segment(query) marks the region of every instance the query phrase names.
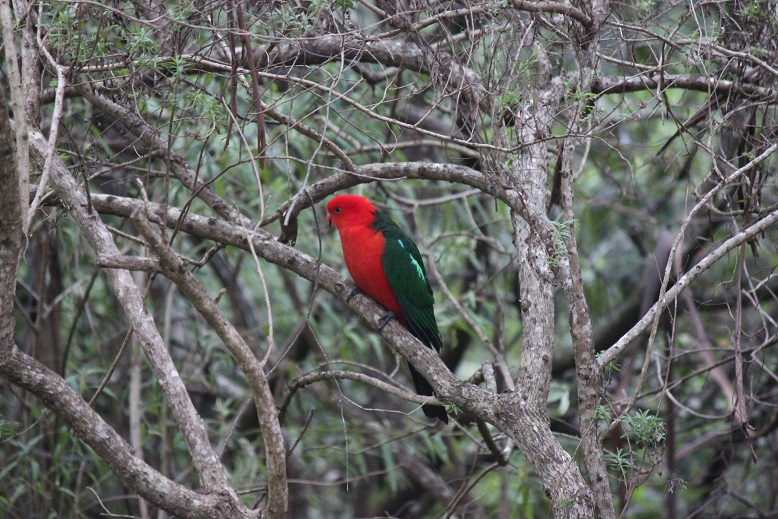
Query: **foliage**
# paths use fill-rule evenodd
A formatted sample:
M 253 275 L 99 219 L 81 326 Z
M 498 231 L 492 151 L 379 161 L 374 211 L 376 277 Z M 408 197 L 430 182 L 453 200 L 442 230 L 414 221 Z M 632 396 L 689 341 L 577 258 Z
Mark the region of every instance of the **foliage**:
M 774 2 L 595 2 L 548 3 L 476 2 L 176 2 L 32 3 L 14 0 L 16 49 L 35 54 L 27 96 L 45 136 L 58 120 L 54 157 L 89 195 L 92 220 L 107 227 L 122 257 L 108 258 L 96 250 L 61 192 L 53 187 L 34 216 L 18 267 L 14 310 L 14 343 L 67 383 L 156 473 L 186 489 L 203 490 L 190 442 L 139 332 L 107 274 L 114 268 L 130 272 L 232 488 L 249 509 L 268 504 L 269 454 L 246 368 L 188 294 L 154 262 L 106 267 L 106 261 L 156 260 L 159 255 L 138 227 L 106 197 L 177 210 L 175 226 L 150 220 L 262 364 L 284 442 L 290 517 L 542 517 L 574 511 L 570 495 L 549 498 L 563 483 L 545 479 L 546 452 L 567 452 L 565 468 L 597 493 L 585 438 L 593 438 L 610 480 L 603 483 L 618 515 L 640 517 L 671 510 L 675 515 L 735 516 L 775 514 L 778 474 L 774 464 L 778 302 L 776 225 L 743 239 L 748 230 L 776 213 L 776 67 L 778 22 Z M 337 235 L 327 226 L 323 203 L 338 189 L 368 196 L 414 237 L 427 263 L 444 341 L 443 361 L 458 379 L 493 393 L 489 404 L 444 400 L 453 426 L 430 424 L 415 404 L 364 380 L 411 388 L 402 348 L 372 331 L 360 297 L 345 302 L 342 279 L 329 283 L 324 266 L 347 278 Z M 151 517 L 157 508 L 58 414 L 4 371 L 0 383 L 0 517 L 84 517 L 103 513 Z M 542 421 L 555 443 L 546 451 L 533 451 L 524 407 L 495 412 L 513 394 L 518 399 L 540 392 Z M 186 218 L 192 215 L 270 240 L 257 251 L 230 241 L 225 230 L 198 234 Z M 733 236 L 741 241 L 659 308 L 656 301 Z M 538 279 L 551 295 L 551 328 L 542 332 L 529 284 Z M 614 349 L 653 307 L 659 312 L 622 347 Z M 276 243 L 295 243 L 284 258 L 269 259 Z M 301 257 L 318 260 L 314 276 L 301 275 Z M 541 365 L 550 382 L 522 385 L 538 372 Z M 54 102 L 61 77 L 68 83 L 61 107 Z M 5 53 L 3 89 L 14 95 Z M 33 189 L 43 181 L 41 160 L 32 173 Z M 597 401 L 583 401 L 581 390 L 589 383 Z M 581 321 L 576 304 L 583 304 L 593 326 Z M 498 426 L 507 415 L 518 417 L 514 428 Z M 0 348 L 0 368 L 11 345 Z M 574 296 L 579 273 L 583 297 Z

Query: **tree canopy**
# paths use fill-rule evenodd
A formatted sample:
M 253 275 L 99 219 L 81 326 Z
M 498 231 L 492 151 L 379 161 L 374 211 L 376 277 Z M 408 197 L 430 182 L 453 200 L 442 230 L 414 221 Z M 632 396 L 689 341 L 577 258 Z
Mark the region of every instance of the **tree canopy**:
M 104 2 L 10 0 L 0 6 L 3 44 L 0 97 L 0 516 L 15 517 L 357 517 L 764 517 L 778 512 L 778 303 L 777 196 L 778 8 L 774 1 L 461 1 L 379 0 Z M 437 355 L 395 321 L 381 328 L 382 307 L 352 291 L 336 234 L 326 223 L 325 202 L 343 191 L 366 196 L 412 236 L 424 258 L 445 348 Z M 405 359 L 430 382 L 434 400 L 414 394 Z M 424 417 L 420 406 L 431 401 L 447 406 L 449 426 Z

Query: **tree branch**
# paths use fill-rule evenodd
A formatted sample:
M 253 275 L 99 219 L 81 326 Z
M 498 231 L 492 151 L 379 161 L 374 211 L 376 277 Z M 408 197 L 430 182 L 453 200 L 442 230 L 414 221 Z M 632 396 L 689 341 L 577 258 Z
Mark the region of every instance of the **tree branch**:
M 572 107 L 570 135 L 562 144 L 560 194 L 563 213 L 564 238 L 566 254 L 562 261 L 562 281 L 569 306 L 569 324 L 574 352 L 578 400 L 578 420 L 581 433 L 581 446 L 598 517 L 605 519 L 615 519 L 614 503 L 602 448 L 599 441 L 597 409 L 600 402 L 600 379 L 595 357 L 592 320 L 584 289 L 575 226 L 574 199 L 575 195 L 573 163 L 578 140 L 575 135 L 590 135 L 588 115 L 592 107 L 586 97 L 580 97 Z M 595 32 L 586 43 L 581 40 L 576 48 L 579 65 L 577 91 L 590 92 L 599 68 L 596 53 L 599 48 L 600 32 Z M 591 8 L 600 23 L 604 20 L 607 0 L 591 2 Z
M 259 54 L 263 67 L 301 66 L 327 63 L 335 59 L 340 60 L 374 63 L 411 70 L 420 73 L 429 74 L 433 72 L 424 56 L 424 49 L 412 41 L 376 40 L 357 37 L 352 34 L 329 34 L 322 36 L 292 40 L 270 47 L 265 47 Z M 447 77 L 436 78 L 435 82 L 454 86 L 473 106 L 478 106 L 486 113 L 490 113 L 492 98 L 482 83 L 480 76 L 474 70 L 462 66 L 448 53 L 438 52 L 435 57 L 440 65 L 438 73 Z
M 434 397 L 422 396 L 407 390 L 398 387 L 362 373 L 347 371 L 325 371 L 310 373 L 295 379 L 289 387 L 282 403 L 279 408 L 280 421 L 283 421 L 286 410 L 297 391 L 308 385 L 324 380 L 353 380 L 376 388 L 384 392 L 398 397 L 407 401 L 421 405 L 427 404 L 438 405 L 444 404 Z
M 4 91 L 0 87 L 0 364 L 5 363 L 5 357 L 13 346 L 15 338 L 14 298 L 16 291 L 16 279 L 22 244 L 23 230 L 23 217 L 26 206 L 22 208 L 19 179 L 23 172 L 14 163 L 14 145 L 9 117 L 9 108 Z M 8 5 L 4 4 L 0 9 L 8 9 Z
M 134 455 L 129 444 L 88 405 L 61 377 L 21 351 L 14 345 L 0 344 L 0 374 L 12 383 L 34 394 L 86 443 L 95 450 L 121 480 L 145 499 L 170 513 L 181 517 L 206 519 L 259 518 L 259 511 L 250 511 L 236 499 L 221 491 L 206 493 L 195 492 L 164 477 Z
M 144 352 L 167 398 L 206 491 L 230 492 L 226 477 L 217 457 L 210 444 L 206 427 L 191 401 L 182 380 L 151 315 L 146 309 L 141 294 L 128 271 L 111 269 L 105 271 L 105 276 L 126 314 L 143 346 Z M 103 255 L 112 256 L 120 254 L 109 232 L 97 216 L 87 212 L 88 204 L 84 193 L 77 184 L 59 157 L 55 156 L 52 163 L 51 178 L 52 185 L 98 256 Z M 32 130 L 29 134 L 33 160 L 40 164 L 44 164 L 48 143 L 40 132 Z M 233 490 L 233 498 L 238 499 Z
M 551 363 L 555 323 L 554 288 L 558 272 L 553 260 L 558 256 L 552 232 L 544 232 L 542 225 L 551 225 L 546 215 L 547 199 L 547 143 L 537 137 L 550 131 L 562 98 L 563 87 L 557 79 L 544 83 L 542 75 L 537 81 L 536 101 L 528 125 L 521 128 L 518 138 L 523 142 L 533 142 L 517 158 L 506 173 L 513 179 L 514 185 L 521 185 L 526 191 L 526 205 L 521 212 L 511 210 L 512 233 L 514 245 L 519 254 L 518 273 L 522 327 L 522 350 L 516 382 L 517 391 L 509 404 L 526 412 L 509 423 L 520 424 L 524 435 L 522 450 L 542 479 L 546 493 L 551 499 L 553 516 L 585 517 L 594 506 L 591 490 L 586 484 L 580 471 L 571 457 L 558 442 L 548 426 L 547 403 L 551 380 Z M 534 421 L 544 423 L 541 427 L 532 427 L 531 434 L 526 428 Z M 541 54 L 541 61 L 547 59 Z
M 736 94 L 766 102 L 775 102 L 778 98 L 778 93 L 774 89 L 762 87 L 752 84 L 723 79 L 715 76 L 698 76 L 687 74 L 668 74 L 661 76 L 659 69 L 632 77 L 598 77 L 593 81 L 591 91 L 595 94 L 600 95 L 645 91 L 654 91 L 659 88 L 668 89 L 676 88 L 707 93 Z
M 260 222 L 259 226 L 263 227 L 280 218 L 287 220 L 295 218 L 302 210 L 311 206 L 338 191 L 378 180 L 400 179 L 404 178 L 434 180 L 459 183 L 473 187 L 498 199 L 506 204 L 509 208 L 528 220 L 537 222 L 536 228 L 541 235 L 550 238 L 553 227 L 548 218 L 539 219 L 529 213 L 527 201 L 528 197 L 522 183 L 510 184 L 504 180 L 465 166 L 423 162 L 396 162 L 392 163 L 375 163 L 356 167 L 354 171 L 336 173 L 308 187 L 283 203 L 275 214 Z
M 40 181 L 38 185 L 38 189 L 28 209 L 28 213 L 25 222 L 29 223 L 33 220 L 35 213 L 41 202 L 42 197 L 47 187 L 52 165 L 53 157 L 56 152 L 56 144 L 59 131 L 59 127 L 63 114 L 65 89 L 67 86 L 66 74 L 68 69 L 55 61 L 38 35 L 37 41 L 39 50 L 47 59 L 56 72 L 57 82 L 55 93 L 54 107 L 51 119 L 48 142 L 48 148 L 42 169 Z M 29 229 L 25 228 L 25 233 Z
M 150 502 L 172 514 L 195 518 L 256 518 L 258 514 L 250 512 L 235 499 L 222 493 L 206 494 L 194 492 L 166 478 L 135 456 L 127 442 L 96 413 L 61 377 L 18 349 L 14 343 L 15 318 L 13 310 L 17 267 L 21 248 L 22 226 L 22 209 L 19 203 L 17 171 L 12 158 L 11 131 L 4 95 L 0 88 L 0 192 L 4 193 L 0 207 L 0 309 L 0 375 L 11 383 L 20 387 L 40 398 L 46 406 L 60 417 L 77 435 L 100 455 L 123 482 Z M 34 155 L 42 163 L 44 150 L 36 150 L 35 145 L 45 146 L 45 141 L 40 133 L 34 133 L 32 141 Z M 56 158 L 52 164 L 55 172 L 60 164 Z
M 680 292 L 688 286 L 698 277 L 730 252 L 741 244 L 747 242 L 763 232 L 778 222 L 778 208 L 774 208 L 766 216 L 740 231 L 725 241 L 682 276 L 673 287 L 666 291 L 663 295 L 639 321 L 620 339 L 612 346 L 602 353 L 597 360 L 597 366 L 600 370 L 615 359 L 631 342 L 648 329 L 659 311 L 660 312 L 676 299 Z
M 142 211 L 135 211 L 132 217 L 133 223 L 150 246 L 159 256 L 162 273 L 174 282 L 216 333 L 236 360 L 238 366 L 247 378 L 257 411 L 261 432 L 264 442 L 266 455 L 268 486 L 267 514 L 269 519 L 283 519 L 288 511 L 288 491 L 286 475 L 286 455 L 283 437 L 272 393 L 262 366 L 240 334 L 218 308 L 217 304 L 206 292 L 184 262 L 175 253 L 165 240 L 152 227 Z
M 226 223 L 216 218 L 208 218 L 188 212 L 185 216 L 178 208 L 149 203 L 147 211 L 167 226 L 203 238 L 249 251 L 249 238 L 257 255 L 312 281 L 337 297 L 385 339 L 429 381 L 440 401 L 450 403 L 496 426 L 516 442 L 547 484 L 547 490 L 561 507 L 559 490 L 584 492 L 574 498 L 586 500 L 585 486 L 581 487 L 580 474 L 574 466 L 572 458 L 559 446 L 549 428 L 545 401 L 540 404 L 525 400 L 522 393 L 510 392 L 499 395 L 457 379 L 434 351 L 426 347 L 394 320 L 380 330 L 379 325 L 385 310 L 371 299 L 363 297 L 347 298 L 355 286 L 328 266 L 319 264 L 315 259 L 276 240 L 274 236 L 262 230 L 255 231 Z M 93 194 L 92 205 L 100 212 L 129 217 L 137 210 L 145 210 L 144 202 L 128 198 Z M 558 487 L 550 488 L 551 480 L 559 483 Z
M 19 193 L 17 200 L 20 205 L 23 235 L 29 227 L 27 216 L 29 204 L 29 186 L 30 182 L 29 145 L 25 133 L 27 129 L 23 79 L 18 69 L 19 58 L 16 48 L 16 40 L 14 36 L 14 22 L 11 10 L 11 2 L 1 2 L 0 7 L 0 25 L 2 25 L 2 31 L 6 64 L 11 65 L 6 67 L 9 81 L 10 105 L 13 109 L 14 117 L 19 124 L 15 126 L 16 146 L 16 156 L 12 155 L 6 158 L 16 161 L 20 173 L 15 176 L 18 184 L 16 188 Z M 5 113 L 5 125 L 8 121 L 8 106 L 4 101 L 3 106 Z

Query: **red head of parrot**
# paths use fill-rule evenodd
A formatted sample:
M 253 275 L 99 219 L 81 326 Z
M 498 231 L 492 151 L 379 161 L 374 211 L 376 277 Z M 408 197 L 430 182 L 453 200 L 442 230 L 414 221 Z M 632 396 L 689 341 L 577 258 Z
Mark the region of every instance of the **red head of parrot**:
M 377 213 L 375 206 L 366 198 L 360 196 L 346 194 L 334 197 L 327 205 L 327 222 L 336 227 L 339 233 L 345 262 L 351 276 L 355 283 L 364 293 L 395 314 L 404 325 L 405 319 L 396 296 L 384 272 L 383 263 L 386 242 L 383 233 L 373 227 Z

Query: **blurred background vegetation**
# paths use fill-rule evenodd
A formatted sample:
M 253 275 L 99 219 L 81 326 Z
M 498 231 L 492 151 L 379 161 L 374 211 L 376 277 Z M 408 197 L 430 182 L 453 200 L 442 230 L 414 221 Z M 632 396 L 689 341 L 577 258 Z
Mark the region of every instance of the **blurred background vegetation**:
M 669 282 L 777 204 L 775 158 L 769 158 L 726 187 L 690 219 L 690 208 L 714 185 L 776 142 L 777 7 L 774 1 L 707 2 L 643 1 L 612 2 L 600 33 L 600 69 L 591 92 L 577 92 L 570 17 L 550 12 L 530 13 L 507 2 L 351 1 L 237 2 L 246 28 L 240 28 L 233 2 L 19 2 L 54 60 L 68 70 L 56 151 L 80 183 L 94 193 L 148 199 L 209 216 L 212 210 L 170 174 L 168 159 L 138 136 L 138 128 L 97 105 L 97 95 L 139 118 L 229 204 L 276 236 L 282 232 L 276 213 L 290 198 L 345 167 L 339 150 L 357 165 L 413 161 L 464 165 L 492 175 L 496 182 L 524 149 L 519 125 L 536 100 L 537 82 L 548 76 L 571 84 L 548 139 L 549 218 L 558 222 L 559 237 L 575 231 L 596 348 L 603 351 L 630 329 L 655 301 L 674 237 L 688 220 Z M 611 364 L 602 377 L 601 425 L 605 429 L 635 393 L 635 408 L 603 441 L 617 510 L 625 517 L 771 517 L 778 513 L 777 237 L 774 227 L 712 266 L 664 313 L 649 357 L 643 336 Z M 549 504 L 540 481 L 517 449 L 499 465 L 470 417 L 452 410 L 455 426 L 430 425 L 414 405 L 357 382 L 324 380 L 301 387 L 289 400 L 283 419 L 292 517 L 548 517 Z M 196 489 L 199 480 L 159 386 L 134 338 L 117 358 L 130 327 L 79 228 L 52 196 L 36 214 L 18 272 L 15 338 L 19 347 L 59 374 L 95 408 L 125 438 L 138 433 L 143 459 L 169 477 Z M 521 351 L 520 291 L 510 211 L 503 203 L 470 186 L 442 181 L 400 179 L 366 183 L 349 191 L 367 196 L 411 234 L 423 252 L 436 296 L 436 313 L 446 346 L 441 357 L 465 381 L 495 357 L 482 342 L 487 337 L 515 370 Z M 279 407 L 301 376 L 332 370 L 356 371 L 411 387 L 401 359 L 340 302 L 305 279 L 243 251 L 178 232 L 166 236 L 261 358 L 269 349 L 268 377 Z M 166 516 L 146 506 L 112 474 L 107 465 L 35 398 L 0 380 L 0 517 Z M 246 381 L 220 340 L 172 283 L 161 276 L 138 271 L 135 276 L 233 485 L 247 505 L 262 505 L 265 494 L 263 448 Z M 565 298 L 559 290 L 549 411 L 558 440 L 579 462 L 575 371 Z M 555 197 L 557 160 L 570 123 L 564 105 L 584 101 L 589 110 L 575 158 L 575 222 L 565 222 Z M 299 213 L 295 247 L 346 274 L 337 236 L 327 226 L 322 202 Z M 468 105 L 459 87 L 441 80 L 452 63 L 468 68 L 488 90 L 489 110 Z M 104 214 L 120 250 L 129 256 L 150 255 L 128 219 Z M 57 77 L 50 61 L 40 56 L 40 124 L 47 129 L 54 111 Z M 736 341 L 742 353 L 747 432 L 734 419 Z M 437 62 L 414 57 L 408 49 L 427 49 Z M 253 48 L 253 64 L 244 46 L 244 34 Z M 113 363 L 117 363 L 104 388 L 96 394 Z M 397 54 L 377 52 L 382 41 Z

